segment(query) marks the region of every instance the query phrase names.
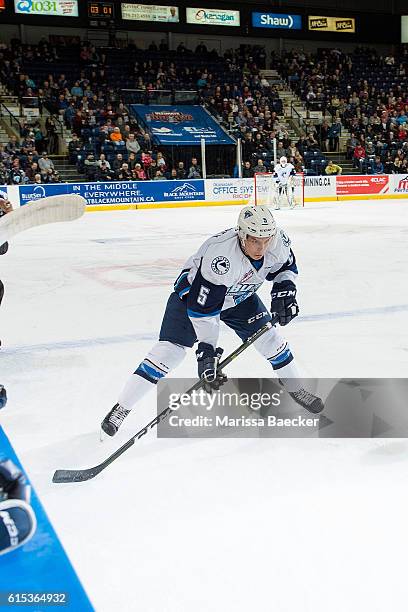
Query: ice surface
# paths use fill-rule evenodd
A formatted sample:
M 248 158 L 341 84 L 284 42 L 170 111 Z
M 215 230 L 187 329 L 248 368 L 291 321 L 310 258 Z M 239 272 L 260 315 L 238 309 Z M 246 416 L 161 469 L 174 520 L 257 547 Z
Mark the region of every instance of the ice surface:
M 53 485 L 50 481 L 55 468 L 87 467 L 100 461 L 154 416 L 155 394 L 145 399 L 127 420 L 114 442 L 98 443 L 99 422 L 115 400 L 128 374 L 134 370 L 156 337 L 168 294 L 183 262 L 211 234 L 236 224 L 238 207 L 89 213 L 76 223 L 38 228 L 15 237 L 0 265 L 6 293 L 0 315 L 0 381 L 8 387 L 9 402 L 0 419 L 30 476 L 98 612 L 112 611 L 171 612 L 325 612 L 406 610 L 407 486 L 408 441 L 285 439 L 158 440 L 151 433 L 96 479 L 83 484 Z M 408 375 L 408 204 L 400 201 L 310 204 L 303 209 L 277 211 L 275 216 L 291 237 L 300 269 L 298 296 L 302 315 L 284 330 L 303 370 L 311 376 L 394 377 Z M 271 376 L 270 366 L 251 348 L 230 366 L 228 373 L 235 376 Z M 174 375 L 194 377 L 197 369 L 192 351 Z M 220 343 L 229 353 L 240 341 L 224 326 Z M 260 293 L 269 305 L 267 283 Z

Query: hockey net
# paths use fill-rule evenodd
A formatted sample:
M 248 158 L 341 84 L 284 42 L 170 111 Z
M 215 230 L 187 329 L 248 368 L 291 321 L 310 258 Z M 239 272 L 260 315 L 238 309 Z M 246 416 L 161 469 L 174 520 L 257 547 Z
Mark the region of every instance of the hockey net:
M 279 198 L 278 187 L 272 173 L 255 173 L 254 178 L 254 197 L 255 205 L 263 205 L 272 208 L 288 208 L 296 206 L 304 207 L 304 173 L 298 173 L 289 179 L 288 188 Z

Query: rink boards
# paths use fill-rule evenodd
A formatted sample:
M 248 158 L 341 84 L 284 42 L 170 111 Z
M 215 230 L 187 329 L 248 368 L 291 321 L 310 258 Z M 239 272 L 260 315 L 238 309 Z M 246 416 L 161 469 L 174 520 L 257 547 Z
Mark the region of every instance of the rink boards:
M 21 206 L 30 201 L 53 195 L 78 194 L 86 198 L 89 211 L 108 210 L 208 206 L 242 205 L 247 203 L 254 191 L 254 180 L 250 178 L 242 179 L 206 179 L 178 181 L 133 181 L 121 182 L 117 181 L 84 183 L 69 183 L 11 186 L 0 186 L 0 197 L 5 193 L 15 207 Z M 306 176 L 304 185 L 305 203 L 312 202 L 408 198 L 408 175 L 394 175 Z

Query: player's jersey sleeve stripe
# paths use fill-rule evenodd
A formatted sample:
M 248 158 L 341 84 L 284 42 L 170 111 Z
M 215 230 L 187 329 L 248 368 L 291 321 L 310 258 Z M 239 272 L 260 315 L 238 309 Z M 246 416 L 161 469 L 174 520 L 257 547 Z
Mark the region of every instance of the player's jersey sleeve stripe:
M 188 280 L 188 276 L 190 271 L 189 269 L 184 269 L 181 273 L 176 280 L 174 284 L 174 291 L 178 294 L 180 298 L 186 295 L 189 291 L 191 286 Z

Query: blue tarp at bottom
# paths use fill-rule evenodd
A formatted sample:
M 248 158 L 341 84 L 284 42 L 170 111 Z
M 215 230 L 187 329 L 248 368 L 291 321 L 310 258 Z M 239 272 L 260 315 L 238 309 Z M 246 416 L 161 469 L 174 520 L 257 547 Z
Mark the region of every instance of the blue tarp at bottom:
M 38 604 L 24 605 L 7 605 L 7 610 L 20 610 L 27 607 L 33 612 L 51 609 L 59 609 L 80 612 L 90 612 L 94 610 L 40 502 L 34 490 L 32 490 L 32 506 L 37 519 L 37 529 L 32 539 L 23 546 L 0 557 L 0 592 L 4 599 L 4 593 L 67 593 L 67 603 L 63 605 Z M 6 435 L 0 425 L 0 459 L 10 459 L 25 473 Z

